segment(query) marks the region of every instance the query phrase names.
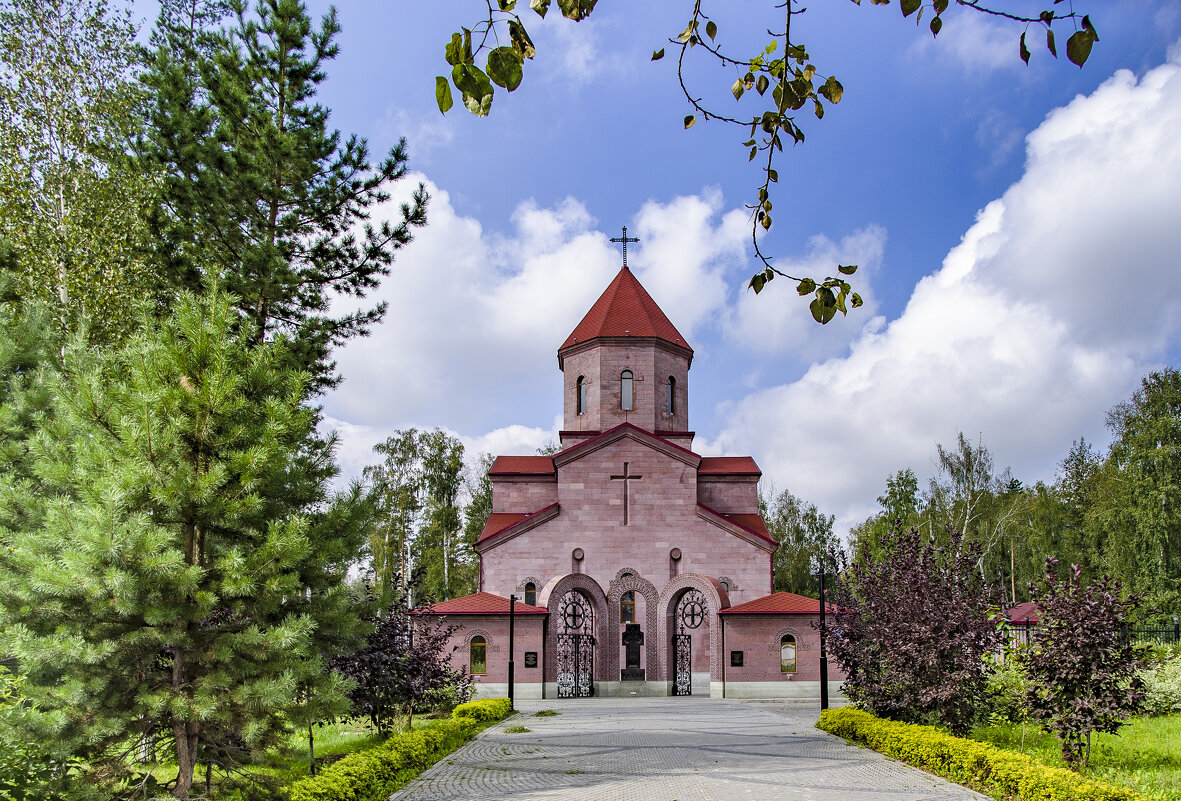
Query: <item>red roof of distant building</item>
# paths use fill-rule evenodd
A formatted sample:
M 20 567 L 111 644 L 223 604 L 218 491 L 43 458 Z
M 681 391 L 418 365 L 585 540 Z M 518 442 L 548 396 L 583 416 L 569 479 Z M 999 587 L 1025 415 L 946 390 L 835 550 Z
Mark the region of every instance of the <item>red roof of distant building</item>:
M 485 592 L 480 592 L 473 594 L 437 603 L 428 608 L 431 613 L 443 615 L 480 615 L 509 614 L 509 599 L 504 597 Z M 527 614 L 547 614 L 548 610 L 544 607 L 532 606 L 518 600 L 513 611 L 516 615 Z
M 703 457 L 698 470 L 699 475 L 761 475 L 761 471 L 753 459 L 747 455 L 737 457 Z
M 721 610 L 718 614 L 819 614 L 819 600 L 784 591 L 781 591 Z M 833 607 L 829 604 L 828 609 L 829 613 L 833 612 Z
M 551 456 L 499 456 L 488 471 L 489 475 L 536 475 L 555 474 L 555 468 Z
M 1038 606 L 1035 602 L 1024 602 L 1007 610 L 1006 615 L 1011 623 L 1023 623 L 1027 620 L 1031 623 L 1038 623 L 1040 618 L 1040 610 Z
M 558 350 L 563 349 L 597 337 L 655 337 L 691 350 L 688 344 L 625 265 Z

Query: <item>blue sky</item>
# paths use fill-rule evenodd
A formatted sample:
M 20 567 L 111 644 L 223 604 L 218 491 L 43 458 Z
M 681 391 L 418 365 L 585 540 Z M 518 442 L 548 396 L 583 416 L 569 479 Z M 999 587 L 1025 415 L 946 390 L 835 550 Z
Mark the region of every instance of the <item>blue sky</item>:
M 1064 59 L 1068 23 L 1057 32 L 1062 59 L 1052 59 L 1034 34 L 1030 66 L 1017 59 L 1017 30 L 953 7 L 938 40 L 890 7 L 835 0 L 813 4 L 792 26 L 821 72 L 838 76 L 846 95 L 821 121 L 803 121 L 808 141 L 780 157 L 776 223 L 763 248 L 788 268 L 824 274 L 838 261 L 863 265 L 855 279 L 868 305 L 821 329 L 787 282 L 775 282 L 757 298 L 743 288 L 753 270 L 744 205 L 759 180 L 733 128 L 700 123 L 687 132 L 672 59 L 651 63 L 648 56 L 685 26 L 689 2 L 601 3 L 589 20 L 575 24 L 552 11 L 543 22 L 520 4 L 538 53 L 516 93 L 498 91 L 490 118 L 475 119 L 458 105 L 443 117 L 434 103 L 434 76 L 446 72 L 442 49 L 451 32 L 480 18 L 482 2 L 340 4 L 341 48 L 320 96 L 341 131 L 366 136 L 376 152 L 406 136 L 414 173 L 395 194 L 423 180 L 433 193 L 429 224 L 404 251 L 379 294 L 391 304 L 387 320 L 369 339 L 351 343 L 337 355 L 345 381 L 325 402 L 327 421 L 341 432 L 345 476 L 359 475 L 373 444 L 398 428 L 441 426 L 461 436 L 471 451 L 529 453 L 554 437 L 562 408 L 555 350 L 619 268 L 619 250 L 607 242 L 624 225 L 642 241 L 628 250 L 633 271 L 697 351 L 689 381 L 690 419 L 700 453 L 753 454 L 775 486 L 812 500 L 846 526 L 871 512 L 890 472 L 908 466 L 929 477 L 936 443 L 951 443 L 959 430 L 981 440 L 1024 481 L 1052 480 L 1055 466 L 1080 434 L 1103 443 L 1105 410 L 1129 395 L 1144 372 L 1175 361 L 1181 312 L 1181 47 L 1181 6 L 1164 0 L 1075 3 L 1090 14 L 1101 38 L 1082 71 Z M 768 2 L 718 2 L 719 40 L 744 53 L 760 46 Z M 729 109 L 731 73 L 703 62 L 692 71 L 695 85 Z

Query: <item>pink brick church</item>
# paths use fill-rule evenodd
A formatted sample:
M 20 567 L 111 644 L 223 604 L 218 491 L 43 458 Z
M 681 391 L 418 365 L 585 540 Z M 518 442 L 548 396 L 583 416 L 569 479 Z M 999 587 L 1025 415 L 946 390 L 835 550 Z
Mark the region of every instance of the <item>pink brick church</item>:
M 506 696 L 510 595 L 515 595 L 515 695 L 520 698 L 644 695 L 708 695 L 714 697 L 819 697 L 818 600 L 772 591 L 772 556 L 776 546 L 758 512 L 756 487 L 761 472 L 751 457 L 703 457 L 693 452 L 688 415 L 688 375 L 694 351 L 628 269 L 626 264 L 557 351 L 564 387 L 564 429 L 560 433 L 561 451 L 553 456 L 499 456 L 490 470 L 494 506 L 476 545 L 481 562 L 479 593 L 435 604 L 432 611 L 463 627 L 454 635 L 453 663 L 462 663 L 476 680 L 478 696 Z M 829 679 L 834 694 L 844 678 L 836 664 L 829 664 Z

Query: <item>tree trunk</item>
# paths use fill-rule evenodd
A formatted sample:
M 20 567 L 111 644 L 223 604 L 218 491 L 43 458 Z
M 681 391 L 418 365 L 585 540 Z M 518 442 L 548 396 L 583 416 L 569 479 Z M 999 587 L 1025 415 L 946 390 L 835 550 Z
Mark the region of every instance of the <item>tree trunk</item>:
M 173 725 L 174 736 L 176 744 L 176 754 L 178 770 L 177 782 L 172 794 L 177 799 L 188 799 L 192 788 L 194 776 L 199 735 L 198 724 L 194 721 L 183 721 L 178 718 L 174 718 Z

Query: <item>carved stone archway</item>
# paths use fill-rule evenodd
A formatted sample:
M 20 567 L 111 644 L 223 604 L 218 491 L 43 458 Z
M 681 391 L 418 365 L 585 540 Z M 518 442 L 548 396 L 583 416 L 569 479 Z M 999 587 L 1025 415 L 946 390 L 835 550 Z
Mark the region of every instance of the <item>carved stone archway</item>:
M 611 680 L 607 668 L 607 644 L 614 640 L 614 629 L 610 627 L 609 608 L 606 595 L 599 584 L 587 574 L 570 573 L 553 577 L 538 593 L 537 604 L 549 609 L 546 626 L 545 647 L 545 671 L 544 682 L 557 683 L 557 642 L 560 624 L 556 604 L 568 591 L 575 590 L 580 592 L 589 600 L 595 618 L 594 629 L 596 656 L 594 660 L 594 681 L 599 682 Z M 616 667 L 616 680 L 619 675 Z
M 685 590 L 696 589 L 704 595 L 708 609 L 710 639 L 708 651 L 710 662 L 710 682 L 721 682 L 722 646 L 718 612 L 730 606 L 728 594 L 716 579 L 699 574 L 689 573 L 675 577 L 664 589 L 659 597 L 658 632 L 658 666 L 660 671 L 659 680 L 672 681 L 672 663 L 671 642 L 673 631 L 668 624 L 674 613 L 676 603 Z
M 639 575 L 637 571 L 631 568 L 624 568 L 617 573 L 616 577 L 610 584 L 607 598 L 609 612 L 617 624 L 620 618 L 619 613 L 622 595 L 628 591 L 634 591 L 644 598 L 645 618 L 644 622 L 645 642 L 645 657 L 649 679 L 656 680 L 659 673 L 658 664 L 658 644 L 659 594 L 654 585 Z M 611 680 L 618 680 L 620 639 L 617 633 L 603 651 L 604 660 L 615 667 L 616 676 Z

